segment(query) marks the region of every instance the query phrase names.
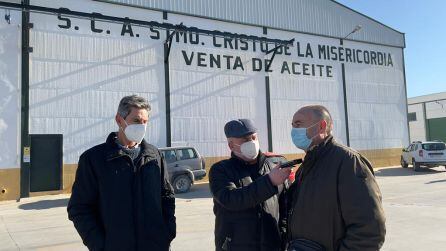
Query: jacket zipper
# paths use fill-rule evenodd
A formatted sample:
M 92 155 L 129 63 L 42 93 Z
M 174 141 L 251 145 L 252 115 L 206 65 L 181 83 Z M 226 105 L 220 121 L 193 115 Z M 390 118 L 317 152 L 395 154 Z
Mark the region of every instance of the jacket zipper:
M 291 195 L 291 202 L 292 204 L 288 213 L 287 223 L 287 227 L 289 231 L 289 233 L 287 233 L 287 241 L 290 242 L 292 241 L 292 229 L 291 224 L 294 211 L 294 205 L 297 204 L 298 201 L 295 202 L 293 199 L 294 199 L 294 196 Z M 302 180 L 303 182 L 302 176 L 303 170 L 298 174 L 297 178 L 298 179 L 294 181 L 297 182 L 296 187 L 293 192 L 294 192 L 295 194 L 297 189 L 299 194 L 302 184 Z M 297 195 L 295 199 L 298 200 L 299 195 L 298 197 Z
M 127 159 L 127 165 L 130 161 L 131 168 L 132 166 L 133 176 L 133 189 L 132 208 L 134 213 L 133 214 L 133 224 L 136 237 L 137 237 L 138 228 L 136 223 L 135 214 L 136 207 L 135 203 L 136 203 L 135 199 L 136 191 L 134 190 L 135 188 L 135 180 L 137 177 L 137 171 L 138 171 L 136 166 L 133 162 L 133 161 L 129 156 L 123 155 L 117 155 L 113 157 L 108 159 L 108 161 L 114 160 L 122 157 Z M 135 241 L 136 248 L 138 248 L 138 238 L 136 238 Z
M 136 165 L 134 164 L 132 159 L 129 157 L 133 173 L 133 182 L 132 186 L 133 186 L 132 204 L 133 212 L 133 224 L 135 233 L 135 242 L 136 248 L 137 250 L 139 246 L 138 233 L 138 223 L 135 217 L 138 215 L 136 202 L 137 200 L 136 196 L 138 187 L 136 185 L 136 179 L 138 178 Z
M 287 234 L 288 238 L 287 236 L 287 242 L 290 242 L 292 238 L 291 218 L 293 214 L 294 208 L 291 208 L 289 212 L 287 222 L 288 220 L 287 226 L 289 230 L 289 233 Z

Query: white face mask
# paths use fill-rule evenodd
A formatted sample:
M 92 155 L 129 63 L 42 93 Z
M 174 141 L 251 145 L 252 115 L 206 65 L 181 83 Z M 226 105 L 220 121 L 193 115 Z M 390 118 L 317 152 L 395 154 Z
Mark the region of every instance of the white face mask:
M 253 160 L 258 156 L 259 150 L 259 144 L 258 140 L 254 140 L 252 141 L 244 142 L 243 144 L 239 145 L 242 156 L 244 157 L 248 160 Z
M 130 124 L 129 126 L 125 120 L 124 121 L 127 126 L 124 131 L 124 133 L 126 137 L 129 141 L 135 142 L 138 144 L 140 144 L 143 139 L 145 135 L 146 129 L 147 124 Z

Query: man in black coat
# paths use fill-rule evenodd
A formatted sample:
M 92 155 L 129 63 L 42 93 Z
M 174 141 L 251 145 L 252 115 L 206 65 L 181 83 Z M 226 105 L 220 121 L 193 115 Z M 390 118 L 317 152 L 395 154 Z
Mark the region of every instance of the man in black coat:
M 281 239 L 284 227 L 280 223 L 286 219 L 281 212 L 286 213 L 286 208 L 279 205 L 284 196 L 280 196 L 284 189 L 283 183 L 289 178 L 290 168 L 279 168 L 268 161 L 266 156 L 259 149 L 259 143 L 257 137 L 257 130 L 249 119 L 240 119 L 228 122 L 225 126 L 225 133 L 228 140 L 228 145 L 232 153 L 230 159 L 221 161 L 213 165 L 209 173 L 210 188 L 214 199 L 215 229 L 215 240 L 216 250 L 247 251 L 272 251 L 281 249 Z
M 119 251 L 136 250 L 169 250 L 171 241 L 176 237 L 175 200 L 173 190 L 168 180 L 166 165 L 157 148 L 147 143 L 144 138 L 150 110 L 150 105 L 144 98 L 133 95 L 125 97 L 121 100 L 115 119 L 119 129 L 118 133 L 112 132 L 104 143 L 96 146 L 84 152 L 80 157 L 76 176 L 67 210 L 69 218 L 73 223 L 84 243 L 90 250 L 115 250 Z

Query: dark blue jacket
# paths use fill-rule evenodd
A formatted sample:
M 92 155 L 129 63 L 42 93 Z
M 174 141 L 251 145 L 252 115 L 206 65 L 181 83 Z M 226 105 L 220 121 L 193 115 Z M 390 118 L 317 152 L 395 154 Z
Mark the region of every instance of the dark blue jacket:
M 213 196 L 215 220 L 215 250 L 218 251 L 228 250 L 233 251 L 277 251 L 281 249 L 282 242 L 283 228 L 282 224 L 286 219 L 286 209 L 283 199 L 284 185 L 274 186 L 267 175 L 273 167 L 273 165 L 262 152 L 258 157 L 255 172 L 252 172 L 250 165 L 241 160 L 233 154 L 231 158 L 227 160 L 223 160 L 213 165 L 210 170 L 209 179 L 210 188 Z
M 112 132 L 108 137 L 106 143 L 98 145 L 84 152 L 80 157 L 76 176 L 67 210 L 69 218 L 74 224 L 85 245 L 91 250 L 117 250 L 121 251 L 132 250 L 169 250 L 170 242 L 176 237 L 175 201 L 173 190 L 169 182 L 165 163 L 158 149 L 145 141 L 141 143 L 141 157 L 135 166 L 130 157 L 120 150 L 115 142 L 117 134 Z

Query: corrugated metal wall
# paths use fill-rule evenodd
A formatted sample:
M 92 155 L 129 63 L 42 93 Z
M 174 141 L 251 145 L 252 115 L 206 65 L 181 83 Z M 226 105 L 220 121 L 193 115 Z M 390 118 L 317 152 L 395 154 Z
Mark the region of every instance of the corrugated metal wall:
M 170 57 L 170 73 L 172 120 L 172 146 L 182 146 L 187 145 L 196 147 L 201 154 L 208 157 L 215 156 L 226 156 L 230 154 L 223 128 L 226 122 L 233 119 L 246 118 L 252 119 L 259 130 L 258 135 L 261 148 L 265 152 L 268 148 L 268 138 L 264 76 L 264 72 L 252 72 L 248 67 L 252 57 L 264 56 L 264 53 L 248 51 L 236 51 L 212 46 L 212 37 L 200 36 L 200 44 L 194 45 L 177 43 L 173 45 Z M 262 28 L 252 27 L 215 21 L 207 21 L 182 15 L 170 14 L 168 21 L 173 23 L 182 22 L 187 25 L 208 29 L 214 29 L 218 26 L 220 30 L 257 35 L 262 35 Z M 220 56 L 221 64 L 219 68 L 210 66 L 209 55 Z M 245 68 L 233 70 L 234 63 L 237 56 L 241 59 Z M 183 53 L 187 53 L 187 57 L 191 58 L 193 52 L 194 59 L 191 65 L 185 65 Z M 201 57 L 201 64 L 209 67 L 198 67 L 198 56 L 199 52 L 207 54 Z M 231 56 L 229 69 L 223 55 Z
M 446 97 L 446 93 L 438 93 L 435 94 L 417 97 L 411 98 L 409 100 L 409 113 L 413 112 L 416 113 L 416 121 L 409 121 L 410 133 L 410 137 L 411 141 L 416 141 L 418 140 L 423 141 L 427 140 L 430 133 L 429 130 L 429 120 L 436 119 L 446 118 L 446 100 L 444 100 Z M 426 107 L 423 110 L 423 104 Z M 424 104 L 420 102 L 425 102 Z M 432 137 L 429 138 L 433 139 Z M 426 112 L 426 114 L 423 113 Z M 428 133 L 428 135 L 425 134 Z
M 17 11 L 10 11 L 11 19 L 10 25 L 2 18 L 0 21 L 0 169 L 5 168 L 17 168 L 19 165 L 19 153 L 20 108 L 19 99 L 20 101 L 20 72 L 21 44 L 21 12 Z M 4 14 L 4 9 L 0 9 L 0 13 Z
M 145 9 L 126 7 L 87 0 L 59 1 L 59 6 L 79 11 L 98 12 L 109 15 L 124 16 L 151 21 L 178 23 L 201 28 L 263 36 L 271 38 L 296 39 L 292 47 L 287 47 L 289 54 L 282 53 L 277 55 L 272 65 L 272 72 L 253 69 L 256 62 L 271 58 L 271 54 L 267 55 L 268 45 L 257 42 L 245 42 L 246 48 L 242 49 L 242 40 L 226 39 L 188 33 L 175 35 L 169 62 L 171 135 L 172 146 L 187 145 L 197 147 L 198 151 L 206 157 L 227 156 L 229 152 L 223 130 L 224 125 L 228 120 L 236 118 L 252 118 L 260 129 L 259 134 L 262 150 L 268 149 L 268 131 L 266 78 L 269 77 L 270 89 L 272 149 L 279 153 L 294 153 L 298 151 L 292 144 L 290 138 L 290 126 L 293 114 L 301 105 L 320 104 L 327 106 L 333 115 L 335 137 L 343 143 L 347 142 L 342 67 L 344 63 L 348 106 L 350 141 L 353 147 L 360 150 L 396 148 L 407 145 L 407 130 L 402 52 L 401 48 L 346 41 L 342 47 L 339 39 L 311 35 L 268 28 L 266 36 L 260 27 L 244 25 L 177 14 L 168 14 L 168 20 L 162 20 L 162 13 Z M 101 33 L 91 31 L 90 20 L 71 18 L 71 28 L 62 28 L 67 22 L 53 15 L 30 13 L 34 27 L 31 31 L 31 46 L 35 49 L 31 56 L 30 87 L 30 133 L 64 133 L 64 163 L 76 163 L 80 153 L 86 149 L 105 140 L 106 134 L 117 129 L 113 118 L 120 98 L 131 93 L 139 94 L 149 99 L 153 105 L 154 113 L 149 124 L 148 141 L 158 146 L 166 146 L 166 112 L 163 46 L 166 32 L 161 30 L 158 39 L 151 39 L 149 28 L 133 26 L 135 36 L 123 34 L 123 24 L 110 23 L 97 21 L 97 26 L 105 30 Z M 357 49 L 355 55 L 364 50 L 385 53 L 393 58 L 393 66 L 367 62 L 347 61 L 347 48 Z M 32 0 L 33 4 L 52 5 L 50 1 Z M 212 66 L 212 57 L 220 57 L 221 64 Z M 234 66 L 238 56 L 244 68 L 238 68 Z M 291 68 L 284 71 L 285 62 Z M 312 49 L 312 53 L 308 56 L 306 51 Z M 321 72 L 311 66 L 321 67 Z M 328 46 L 332 56 L 328 57 Z M 235 41 L 241 43 L 235 48 Z
M 410 138 L 412 142 L 415 141 L 425 141 L 426 139 L 426 131 L 423 106 L 422 104 L 417 104 L 413 105 L 409 105 L 408 108 L 408 112 L 411 113 L 416 113 L 416 121 L 411 121 L 409 122 L 410 134 Z
M 330 38 L 317 37 L 309 35 L 305 35 L 277 30 L 268 30 L 268 35 L 275 37 L 282 37 L 288 39 L 295 38 L 300 44 L 302 51 L 304 51 L 307 43 L 311 44 L 313 49 L 314 57 L 306 57 L 298 56 L 296 52 L 288 56 L 282 54 L 275 57 L 272 67 L 273 72 L 269 73 L 271 89 L 271 111 L 273 146 L 274 151 L 282 153 L 290 154 L 298 152 L 304 153 L 295 147 L 290 139 L 291 125 L 293 115 L 299 108 L 305 105 L 323 105 L 329 110 L 333 118 L 333 133 L 338 141 L 347 145 L 344 103 L 341 66 L 340 62 L 334 61 L 327 64 L 333 67 L 332 77 L 327 77 L 324 69 L 321 77 L 321 72 L 317 72 L 315 76 L 303 75 L 303 63 L 322 65 L 323 61 L 318 58 L 316 48 L 316 44 L 326 44 L 335 45 L 339 44 L 339 40 Z M 284 62 L 288 63 L 291 73 L 281 72 Z M 294 71 L 299 74 L 293 73 L 293 63 L 299 63 Z M 295 52 L 298 46 L 293 46 L 291 51 Z
M 334 1 L 328 0 L 193 0 L 96 0 L 102 1 L 162 10 L 206 17 L 240 23 L 256 25 L 288 30 L 335 37 L 342 38 L 351 32 L 356 25 L 360 25 L 363 27 L 361 31 L 353 34 L 348 38 L 356 40 L 400 47 L 405 47 L 404 34 L 397 31 L 352 10 Z
M 350 139 L 351 146 L 356 149 L 362 150 L 369 149 L 380 149 L 397 148 L 404 146 L 408 143 L 408 136 L 407 113 L 402 54 L 402 49 L 398 48 L 385 47 L 348 41 L 344 43 L 345 47 L 371 51 L 380 51 L 389 52 L 392 58 L 393 66 L 359 64 L 350 62 L 345 64 L 348 107 L 348 112 Z
M 97 144 L 103 143 L 110 132 L 119 130 L 114 119 L 120 99 L 124 96 L 137 94 L 151 101 L 152 110 L 146 136 L 150 143 L 159 146 L 166 146 L 166 128 L 163 51 L 163 40 L 136 39 L 120 36 L 122 25 L 110 24 L 97 24 L 98 28 L 109 29 L 112 35 L 107 36 L 106 32 L 93 34 L 90 32 L 90 20 L 71 18 L 71 29 L 58 28 L 58 25 L 65 25 L 65 21 L 58 20 L 57 16 L 31 13 L 31 21 L 35 24 L 30 36 L 30 44 L 35 50 L 30 55 L 30 134 L 64 134 L 64 163 L 77 163 L 78 158 L 83 151 Z M 162 20 L 162 13 L 132 8 L 131 18 L 147 18 L 158 21 Z M 89 10 L 111 15 L 117 15 L 130 8 L 126 7 L 103 9 L 103 3 L 96 3 L 88 5 Z M 80 1 L 65 1 L 64 7 L 72 9 L 81 9 L 86 0 Z M 52 4 L 40 2 L 33 1 L 38 4 Z M 134 33 L 141 33 L 134 27 Z
M 409 113 L 416 113 L 416 121 L 409 121 L 410 135 L 411 141 L 423 141 L 427 140 L 426 132 L 428 129 L 427 120 L 431 119 L 446 118 L 446 92 L 439 93 L 409 98 L 408 104 Z M 423 105 L 425 105 L 425 110 L 423 109 Z M 426 114 L 423 113 L 426 112 Z
M 442 118 L 446 117 L 446 100 L 439 100 L 441 101 L 430 102 L 426 103 L 426 117 L 427 119 L 438 118 Z

